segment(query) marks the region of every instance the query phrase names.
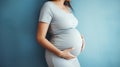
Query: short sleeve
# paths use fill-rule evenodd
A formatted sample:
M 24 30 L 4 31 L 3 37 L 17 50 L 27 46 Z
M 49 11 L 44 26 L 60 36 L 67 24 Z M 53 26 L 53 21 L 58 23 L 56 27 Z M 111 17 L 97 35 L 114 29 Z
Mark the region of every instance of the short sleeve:
M 53 15 L 49 4 L 47 3 L 46 3 L 42 6 L 39 17 L 39 21 L 45 22 L 46 23 L 50 23 L 52 19 Z

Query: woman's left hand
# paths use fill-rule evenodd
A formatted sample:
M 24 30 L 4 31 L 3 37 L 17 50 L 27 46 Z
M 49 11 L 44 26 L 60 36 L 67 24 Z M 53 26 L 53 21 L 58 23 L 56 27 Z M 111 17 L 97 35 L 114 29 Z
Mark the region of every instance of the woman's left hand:
M 81 52 L 84 50 L 85 46 L 85 40 L 83 35 L 81 35 L 82 41 Z

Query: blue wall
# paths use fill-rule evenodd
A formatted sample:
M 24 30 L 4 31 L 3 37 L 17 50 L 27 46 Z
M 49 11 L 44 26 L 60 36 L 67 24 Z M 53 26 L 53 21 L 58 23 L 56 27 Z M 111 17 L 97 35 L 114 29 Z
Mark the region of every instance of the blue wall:
M 77 17 L 79 21 L 78 30 L 83 34 L 84 34 L 86 41 L 86 47 L 84 51 L 78 57 L 82 67 L 120 67 L 120 58 L 119 60 L 120 54 L 120 26 L 120 10 L 119 5 L 120 7 L 120 1 L 118 0 L 71 0 L 71 3 L 73 7 L 75 12 L 75 16 Z M 40 9 L 44 1 L 45 0 L 0 0 L 0 67 L 47 67 L 44 56 L 44 48 L 41 47 L 36 41 L 35 37 L 37 29 L 37 26 L 39 14 Z
M 44 57 L 44 50 L 36 41 L 35 34 L 36 36 L 37 25 L 39 13 L 39 11 L 41 7 L 43 1 L 39 0 L 0 0 L 0 67 L 47 67 Z
M 120 0 L 73 0 L 75 1 L 71 0 L 73 1 L 72 3 L 75 8 L 76 15 L 79 20 L 79 26 L 78 28 L 81 33 L 85 35 L 86 41 L 86 46 L 85 50 L 79 57 L 79 61 L 81 62 L 81 66 L 84 67 L 120 67 L 120 6 Z

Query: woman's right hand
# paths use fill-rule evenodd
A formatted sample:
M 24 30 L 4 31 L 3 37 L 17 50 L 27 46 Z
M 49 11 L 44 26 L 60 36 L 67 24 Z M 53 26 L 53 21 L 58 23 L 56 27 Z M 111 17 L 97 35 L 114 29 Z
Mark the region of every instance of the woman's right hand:
M 67 49 L 66 49 L 62 51 L 61 52 L 59 56 L 60 57 L 61 57 L 68 60 L 76 57 L 76 56 L 73 55 L 69 52 L 71 51 L 75 48 L 69 48 Z

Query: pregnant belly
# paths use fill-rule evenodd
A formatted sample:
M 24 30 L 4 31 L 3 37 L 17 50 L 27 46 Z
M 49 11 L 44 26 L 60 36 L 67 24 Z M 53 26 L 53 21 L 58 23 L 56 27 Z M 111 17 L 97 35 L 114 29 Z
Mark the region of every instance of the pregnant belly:
M 71 53 L 76 56 L 77 56 L 81 53 L 80 52 L 82 44 L 82 41 L 81 36 L 78 30 L 74 28 L 70 28 L 72 29 L 65 30 L 64 32 L 51 36 L 53 37 L 51 38 L 50 42 L 59 49 L 62 50 L 64 50 L 68 48 L 73 48 L 71 47 L 76 48 L 72 50 Z

